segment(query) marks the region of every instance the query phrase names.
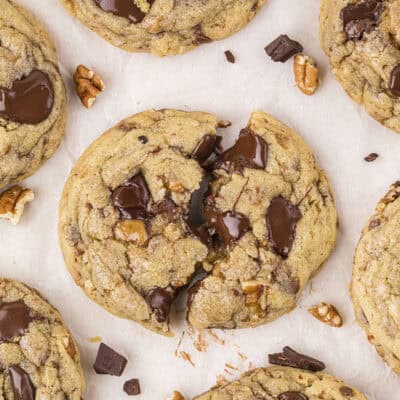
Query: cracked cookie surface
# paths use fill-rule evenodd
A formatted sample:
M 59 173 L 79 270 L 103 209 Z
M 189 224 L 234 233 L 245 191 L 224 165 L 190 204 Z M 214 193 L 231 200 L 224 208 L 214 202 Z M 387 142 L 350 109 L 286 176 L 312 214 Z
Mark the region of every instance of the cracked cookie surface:
M 194 400 L 254 400 L 258 399 L 273 400 L 317 400 L 321 399 L 342 400 L 366 400 L 365 396 L 355 389 L 347 385 L 339 379 L 324 373 L 314 373 L 294 368 L 284 367 L 270 367 L 257 369 L 244 374 L 239 380 L 229 383 L 221 387 L 217 387 L 204 394 L 194 398 Z
M 400 133 L 400 52 L 399 48 L 400 34 L 400 0 L 322 0 L 320 20 L 320 36 L 322 47 L 329 57 L 333 73 L 351 98 L 358 103 L 363 105 L 368 114 L 385 126 Z
M 0 277 L 0 362 L 1 366 L 0 383 L 0 399 L 35 399 L 39 400 L 56 399 L 82 400 L 84 393 L 84 380 L 80 362 L 80 356 L 75 341 L 66 327 L 58 311 L 54 308 L 34 290 L 21 283 Z
M 125 50 L 133 52 L 151 52 L 160 56 L 185 53 L 201 44 L 226 38 L 245 27 L 253 18 L 266 0 L 204 0 L 200 1 L 166 0 L 61 0 L 70 13 L 110 43 Z
M 64 84 L 58 68 L 58 63 L 55 49 L 48 36 L 34 16 L 11 0 L 0 0 L 0 189 L 20 181 L 34 173 L 57 149 L 64 133 L 66 120 L 66 98 Z
M 378 204 L 375 213 L 370 219 L 364 228 L 355 255 L 351 291 L 356 317 L 359 323 L 366 331 L 369 341 L 376 346 L 378 353 L 393 369 L 400 376 L 400 279 L 398 266 L 400 261 L 399 242 L 400 207 L 400 182 L 396 182 L 387 194 Z

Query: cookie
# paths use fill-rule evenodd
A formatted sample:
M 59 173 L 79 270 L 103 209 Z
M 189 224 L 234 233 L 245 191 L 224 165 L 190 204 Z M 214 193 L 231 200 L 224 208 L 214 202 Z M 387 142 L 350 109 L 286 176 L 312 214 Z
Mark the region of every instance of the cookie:
M 399 340 L 400 324 L 399 320 L 400 284 L 398 262 L 399 264 L 399 231 L 398 227 L 400 223 L 400 182 L 396 182 L 382 200 L 378 203 L 375 214 L 371 217 L 362 231 L 361 238 L 355 253 L 351 293 L 356 317 L 358 322 L 365 331 L 370 342 L 375 345 L 379 354 L 393 369 L 400 376 L 400 353 Z
M 225 151 L 221 149 L 218 128 L 227 124 L 218 122 L 217 116 L 208 113 L 162 110 L 143 112 L 123 121 L 96 140 L 84 153 L 75 166 L 65 186 L 60 205 L 59 236 L 66 264 L 74 279 L 92 299 L 114 314 L 136 321 L 159 333 L 170 334 L 169 317 L 171 305 L 182 289 L 189 286 L 189 321 L 196 327 L 238 327 L 255 326 L 276 318 L 294 307 L 301 290 L 329 255 L 335 242 L 337 217 L 327 179 L 317 166 L 309 149 L 296 134 L 265 113 L 254 113 L 247 128 L 243 130 L 235 146 Z
M 34 290 L 21 283 L 0 277 L 0 362 L 2 367 L 0 377 L 0 397 L 6 399 L 22 399 L 26 400 L 41 399 L 64 399 L 79 400 L 83 399 L 84 387 L 84 380 L 80 362 L 80 356 L 76 343 L 64 323 L 58 311 L 54 308 Z
M 333 73 L 351 98 L 358 103 L 364 106 L 368 114 L 385 126 L 400 133 L 400 32 L 399 28 L 400 16 L 400 5 L 399 1 L 381 0 L 322 0 L 320 20 L 320 37 L 323 48 L 329 57 Z
M 160 56 L 172 54 L 182 54 L 204 43 L 226 38 L 242 29 L 251 21 L 266 0 L 216 0 L 212 1 L 154 0 L 61 0 L 70 13 L 110 43 L 125 50 L 133 52 L 150 52 Z
M 47 34 L 34 16 L 11 0 L 0 0 L 0 189 L 12 184 L 19 182 L 34 173 L 57 149 L 64 134 L 66 119 L 66 95 L 63 81 L 58 68 L 58 63 L 55 49 Z

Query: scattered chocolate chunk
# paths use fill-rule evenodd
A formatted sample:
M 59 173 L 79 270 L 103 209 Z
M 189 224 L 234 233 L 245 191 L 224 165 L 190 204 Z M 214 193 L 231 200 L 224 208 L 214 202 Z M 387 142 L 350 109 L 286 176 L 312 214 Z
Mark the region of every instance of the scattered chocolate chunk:
M 295 55 L 295 54 L 303 52 L 303 46 L 298 42 L 291 39 L 286 35 L 281 35 L 273 41 L 267 46 L 265 47 L 265 51 L 270 58 L 275 62 L 285 62 Z
M 347 397 L 352 397 L 354 394 L 354 392 L 352 388 L 346 386 L 342 386 L 339 390 L 340 390 L 341 394 Z
M 146 136 L 142 135 L 138 137 L 138 140 L 143 144 L 149 143 L 148 142 L 148 138 Z
M 232 123 L 230 121 L 224 120 L 222 120 L 218 122 L 218 128 L 227 128 L 231 126 L 232 126 Z M 222 137 L 221 138 L 222 140 Z
M 123 389 L 129 396 L 133 396 L 138 395 L 141 393 L 140 383 L 138 379 L 130 379 L 124 383 Z
M 35 400 L 35 389 L 28 374 L 21 368 L 17 366 L 10 366 L 9 370 L 14 397 L 14 400 Z
M 10 88 L 0 87 L 0 117 L 14 122 L 26 124 L 37 124 L 45 120 L 51 113 L 54 101 L 54 95 L 53 86 L 47 74 L 38 70 L 33 70 L 29 75 L 13 82 Z
M 379 156 L 377 153 L 371 153 L 365 157 L 364 160 L 367 162 L 372 162 L 376 160 Z
M 308 400 L 308 397 L 305 395 L 299 392 L 292 391 L 288 391 L 288 392 L 281 393 L 278 397 L 278 400 Z
M 165 322 L 168 320 L 171 307 L 172 303 L 174 299 L 173 293 L 169 290 L 157 287 L 147 292 L 146 299 L 149 305 L 154 312 L 157 321 L 161 323 Z
M 105 374 L 115 376 L 121 376 L 125 368 L 127 363 L 127 359 L 121 355 L 116 352 L 108 346 L 101 342 L 99 348 L 95 362 L 93 367 L 97 374 Z
M 266 221 L 269 234 L 269 239 L 271 240 L 274 251 L 285 258 L 289 255 L 295 238 L 297 222 L 301 219 L 302 215 L 297 205 L 290 204 L 286 199 L 281 196 L 278 196 L 271 200 L 266 216 Z
M 123 17 L 127 19 L 132 23 L 136 24 L 142 22 L 146 14 L 136 5 L 134 1 L 118 0 L 95 0 L 98 7 L 105 11 L 113 14 L 117 16 Z M 154 1 L 149 1 L 151 5 Z
M 245 168 L 264 169 L 266 166 L 268 155 L 268 144 L 261 137 L 257 135 L 249 128 L 241 129 L 240 135 L 234 146 L 223 152 L 219 157 L 215 165 L 217 168 L 221 168 L 228 171 L 239 170 Z
M 12 340 L 14 337 L 23 335 L 28 327 L 32 320 L 31 315 L 31 310 L 24 302 L 20 301 L 19 302 L 5 303 L 0 307 L 0 341 L 5 341 Z
M 205 135 L 201 140 L 193 151 L 191 157 L 196 160 L 202 165 L 206 162 L 213 153 L 215 153 L 216 147 L 220 144 L 221 137 L 214 135 Z
M 227 61 L 231 63 L 235 63 L 235 57 L 231 51 L 229 50 L 225 51 L 224 53 Z
M 315 359 L 305 355 L 298 353 L 289 347 L 287 346 L 283 348 L 283 353 L 270 354 L 268 357 L 271 364 L 290 367 L 316 372 L 321 371 L 325 369 L 325 364 Z
M 169 222 L 173 222 L 176 218 L 177 206 L 174 201 L 170 198 L 167 198 L 154 204 L 151 209 L 153 214 L 157 215 L 160 214 L 165 214 Z
M 397 65 L 392 71 L 389 86 L 389 88 L 392 94 L 397 97 L 400 97 L 400 65 Z
M 380 22 L 380 16 L 383 10 L 384 6 L 383 2 L 380 0 L 367 0 L 355 4 L 351 4 L 345 7 L 341 11 L 341 19 L 343 20 L 344 28 L 348 39 L 353 40 L 357 40 L 362 39 L 363 35 L 372 31 Z

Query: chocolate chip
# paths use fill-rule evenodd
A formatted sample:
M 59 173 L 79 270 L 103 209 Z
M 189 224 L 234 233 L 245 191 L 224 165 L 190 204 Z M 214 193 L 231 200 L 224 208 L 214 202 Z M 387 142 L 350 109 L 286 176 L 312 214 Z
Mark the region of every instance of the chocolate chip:
M 303 51 L 303 46 L 299 43 L 291 39 L 286 35 L 281 35 L 273 41 L 267 46 L 265 47 L 265 51 L 270 58 L 275 62 L 285 62 L 295 55 L 295 54 L 299 53 Z
M 14 81 L 9 89 L 0 87 L 0 117 L 16 122 L 26 124 L 37 124 L 43 121 L 50 115 L 54 101 L 54 94 L 52 84 L 47 74 L 41 71 L 33 70 L 29 75 L 19 80 Z
M 205 135 L 200 141 L 196 147 L 193 151 L 191 157 L 200 163 L 201 165 L 204 164 L 215 151 L 216 147 L 220 141 L 219 137 L 215 135 Z
M 343 21 L 345 31 L 348 39 L 353 40 L 353 39 L 357 40 L 362 38 L 364 34 L 372 31 L 380 22 L 380 16 L 385 5 L 379 0 L 365 0 L 364 2 L 348 5 L 341 10 L 341 18 Z
M 379 219 L 375 219 L 371 221 L 369 225 L 369 230 L 371 230 L 381 225 L 381 221 Z
M 21 368 L 17 366 L 10 366 L 9 370 L 14 397 L 14 400 L 35 400 L 35 389 L 28 374 Z
M 121 215 L 124 219 L 138 219 L 145 220 L 152 217 L 151 208 L 151 194 L 149 190 L 145 179 L 143 175 L 140 173 L 121 186 L 115 189 L 112 194 L 113 205 L 120 211 Z
M 392 94 L 397 97 L 400 97 L 400 65 L 397 65 L 392 71 L 390 79 L 389 88 Z
M 352 388 L 346 386 L 342 386 L 339 390 L 340 390 L 341 394 L 347 397 L 352 397 L 354 394 L 354 392 Z
M 138 137 L 138 140 L 143 144 L 149 143 L 148 142 L 148 138 L 146 136 L 142 135 Z
M 302 217 L 298 206 L 290 204 L 286 199 L 281 196 L 278 196 L 271 200 L 266 216 L 266 221 L 268 229 L 269 239 L 272 243 L 273 250 L 284 258 L 288 257 L 291 250 L 296 233 L 296 229 L 297 223 Z
M 290 367 L 316 372 L 321 371 L 325 369 L 325 364 L 315 359 L 305 355 L 298 353 L 294 350 L 287 346 L 283 348 L 283 353 L 270 354 L 268 357 L 271 364 Z
M 372 162 L 376 160 L 377 159 L 379 155 L 376 153 L 371 153 L 365 157 L 364 160 L 368 162 Z
M 228 171 L 239 170 L 245 168 L 264 169 L 266 166 L 268 155 L 268 145 L 263 139 L 247 127 L 240 132 L 240 135 L 234 146 L 230 148 L 221 154 L 216 162 L 215 167 L 227 170 Z
M 95 0 L 98 7 L 107 12 L 109 12 L 117 16 L 123 17 L 127 19 L 132 23 L 136 24 L 142 22 L 146 14 L 136 5 L 134 1 L 118 0 Z M 153 0 L 148 2 L 152 5 Z
M 23 335 L 28 327 L 32 320 L 31 315 L 31 310 L 24 302 L 18 301 L 20 302 L 4 303 L 0 308 L 0 341 L 12 340 L 14 337 Z
M 132 379 L 130 380 L 129 380 L 124 383 L 123 390 L 130 396 L 139 395 L 141 392 L 140 383 L 138 379 Z
M 108 346 L 101 342 L 99 348 L 95 362 L 93 367 L 97 374 L 105 374 L 115 376 L 121 376 L 125 368 L 127 363 L 127 359 L 121 355 L 116 352 Z
M 157 321 L 161 323 L 165 322 L 168 320 L 171 307 L 172 303 L 174 299 L 173 293 L 169 290 L 157 287 L 148 292 L 146 296 L 147 302 L 153 311 L 155 315 Z
M 235 57 L 231 51 L 229 50 L 225 51 L 224 53 L 227 61 L 231 63 L 235 63 Z
M 308 400 L 308 397 L 305 395 L 299 392 L 292 391 L 288 391 L 288 392 L 281 393 L 278 397 L 278 400 Z

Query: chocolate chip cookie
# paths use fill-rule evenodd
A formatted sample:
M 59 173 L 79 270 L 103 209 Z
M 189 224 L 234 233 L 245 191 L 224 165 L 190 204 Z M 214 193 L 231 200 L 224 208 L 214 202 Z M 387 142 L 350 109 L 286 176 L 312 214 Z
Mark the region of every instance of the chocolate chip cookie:
M 84 153 L 71 173 L 65 187 L 60 206 L 59 236 L 67 266 L 75 280 L 89 296 L 109 311 L 119 316 L 134 320 L 159 333 L 169 334 L 169 317 L 171 305 L 182 289 L 189 286 L 189 321 L 198 328 L 214 327 L 227 328 L 255 326 L 274 319 L 293 308 L 308 279 L 315 273 L 329 255 L 335 243 L 337 218 L 328 182 L 323 172 L 317 167 L 313 155 L 300 137 L 269 115 L 261 112 L 254 113 L 234 146 L 223 150 L 217 128 L 228 125 L 213 114 L 172 110 L 142 112 L 123 121 L 95 141 Z
M 34 290 L 16 281 L 0 278 L 0 362 L 2 367 L 0 377 L 0 398 L 9 399 L 31 400 L 38 399 L 61 399 L 82 400 L 84 393 L 84 380 L 80 362 L 80 357 L 78 349 L 69 331 L 65 326 L 59 313 Z
M 55 49 L 47 34 L 34 16 L 11 0 L 0 0 L 0 189 L 20 181 L 34 173 L 57 149 L 64 133 L 66 120 L 66 96 L 63 81 L 58 68 L 58 63 Z
M 362 104 L 368 113 L 382 124 L 396 132 L 400 132 L 400 53 L 399 45 L 400 41 L 400 0 L 322 0 L 320 23 L 320 35 L 322 46 L 329 57 L 333 72 L 349 96 L 358 103 Z
M 399 320 L 400 314 L 399 308 L 400 300 L 400 274 L 398 266 L 400 257 L 399 247 L 400 199 L 400 182 L 396 182 L 382 200 L 378 203 L 375 214 L 369 220 L 363 230 L 355 255 L 351 291 L 356 317 L 359 323 L 366 331 L 369 341 L 375 345 L 380 356 L 400 375 L 400 324 Z
M 125 50 L 133 52 L 151 52 L 160 56 L 171 54 L 182 54 L 204 43 L 226 38 L 245 27 L 263 5 L 265 0 L 208 0 L 202 1 L 164 0 L 61 0 L 70 13 L 110 43 Z

